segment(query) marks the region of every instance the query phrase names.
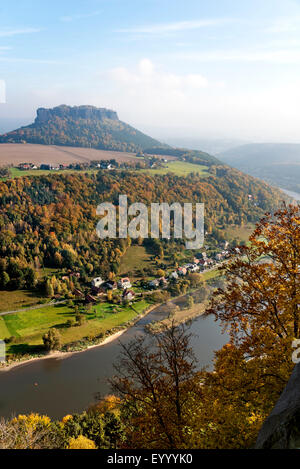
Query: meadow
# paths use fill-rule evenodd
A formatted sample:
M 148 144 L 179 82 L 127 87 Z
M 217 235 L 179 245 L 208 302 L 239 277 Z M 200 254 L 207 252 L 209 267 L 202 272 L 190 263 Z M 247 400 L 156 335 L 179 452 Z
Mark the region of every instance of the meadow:
M 204 177 L 209 176 L 208 170 L 208 166 L 189 163 L 182 161 L 171 161 L 163 165 L 165 166 L 155 169 L 150 169 L 142 170 L 152 175 L 155 174 L 162 175 L 167 173 L 172 172 L 179 176 L 186 176 L 191 173 L 199 174 Z
M 66 174 L 79 174 L 77 173 L 90 174 L 97 173 L 98 169 L 92 169 L 78 170 L 74 169 L 54 170 L 42 170 L 38 169 L 34 170 L 26 170 L 26 171 L 16 168 L 10 168 L 11 177 L 14 178 L 22 177 L 27 176 L 39 176 L 53 174 L 65 175 Z
M 42 299 L 42 297 L 35 293 L 27 290 L 22 290 L 6 291 L 2 290 L 0 293 L 0 312 L 15 311 L 23 308 L 30 307 L 37 305 Z
M 150 305 L 146 300 L 136 301 L 132 306 L 120 306 L 107 303 L 100 303 L 96 305 L 92 305 L 83 315 L 85 319 L 82 325 L 69 327 L 67 325 L 68 320 L 75 320 L 74 308 L 65 304 L 53 305 L 38 309 L 25 311 L 20 313 L 5 315 L 0 317 L 0 339 L 15 337 L 14 341 L 7 346 L 8 353 L 28 353 L 36 351 L 37 347 L 40 349 L 43 343 L 42 338 L 43 334 L 51 328 L 55 328 L 59 330 L 62 337 L 62 341 L 63 345 L 77 341 L 85 337 L 96 336 L 101 333 L 105 334 L 108 330 L 122 325 L 133 319 Z

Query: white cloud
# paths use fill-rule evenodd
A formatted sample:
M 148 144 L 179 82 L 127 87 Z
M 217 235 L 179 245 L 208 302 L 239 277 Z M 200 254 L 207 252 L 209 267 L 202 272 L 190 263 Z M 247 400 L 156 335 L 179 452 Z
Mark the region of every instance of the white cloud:
M 96 11 L 89 13 L 78 14 L 72 15 L 59 17 L 61 18 L 58 19 L 62 22 L 70 22 L 82 19 L 90 18 L 91 17 L 97 16 L 102 12 L 100 11 Z
M 37 33 L 41 31 L 41 29 L 35 28 L 24 28 L 22 29 L 12 29 L 0 30 L 0 37 L 13 37 L 13 36 L 26 34 Z
M 117 110 L 121 119 L 154 136 L 161 136 L 164 132 L 168 135 L 187 136 L 214 138 L 235 137 L 254 140 L 272 140 L 299 139 L 298 134 L 300 93 L 296 78 L 285 79 L 282 83 L 267 83 L 258 89 L 252 86 L 251 78 L 246 88 L 230 82 L 223 83 L 215 82 L 200 74 L 183 74 L 171 73 L 157 66 L 148 59 L 143 59 L 134 67 L 120 67 L 109 71 L 108 75 L 102 74 L 97 91 L 91 89 L 88 101 Z
M 109 74 L 113 81 L 122 86 L 132 95 L 140 95 L 141 97 L 144 95 L 153 97 L 153 99 L 166 99 L 168 96 L 176 94 L 179 96 L 183 96 L 198 89 L 204 88 L 208 86 L 208 80 L 203 76 L 199 74 L 188 74 L 182 75 L 169 73 L 164 71 L 158 70 L 150 60 L 146 58 L 140 61 L 135 71 L 132 71 L 127 68 L 123 67 L 112 69 Z
M 222 25 L 222 24 L 234 21 L 236 21 L 232 19 L 211 19 L 195 20 L 175 22 L 166 23 L 158 24 L 153 24 L 135 27 L 129 28 L 119 29 L 115 32 L 123 33 L 144 34 L 161 34 L 174 32 L 191 30 L 200 29 L 206 27 Z
M 200 74 L 192 73 L 183 74 L 171 73 L 155 65 L 151 60 L 143 58 L 134 69 L 122 67 L 112 69 L 106 75 L 102 75 L 101 88 L 105 89 L 108 82 L 110 88 L 103 94 L 102 103 L 104 97 L 106 106 L 119 110 L 120 118 L 132 123 L 139 128 L 142 124 L 149 125 L 158 125 L 164 127 L 171 126 L 181 120 L 183 127 L 190 124 L 191 120 L 187 117 L 190 111 L 193 116 L 198 113 L 204 95 L 211 92 L 215 85 L 210 83 L 206 77 Z M 101 95 L 99 91 L 99 105 L 100 103 Z

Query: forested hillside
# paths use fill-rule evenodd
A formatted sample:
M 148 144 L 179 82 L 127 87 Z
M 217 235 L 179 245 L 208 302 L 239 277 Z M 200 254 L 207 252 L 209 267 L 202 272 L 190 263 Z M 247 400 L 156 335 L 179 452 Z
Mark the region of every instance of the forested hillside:
M 95 229 L 99 219 L 96 215 L 96 206 L 103 201 L 110 201 L 117 205 L 119 194 L 127 194 L 129 203 L 140 201 L 149 204 L 153 202 L 203 202 L 205 206 L 205 224 L 208 235 L 222 239 L 224 228 L 229 224 L 240 224 L 258 221 L 264 212 L 278 206 L 283 195 L 279 192 L 256 180 L 230 168 L 212 166 L 210 170 L 211 174 L 204 179 L 195 173 L 183 178 L 170 173 L 162 176 L 153 176 L 141 172 L 115 171 L 108 172 L 100 171 L 96 174 L 74 174 L 25 177 L 0 183 L 0 247 L 1 269 L 0 287 L 20 288 L 24 286 L 30 287 L 33 280 L 33 271 L 41 267 L 61 267 L 80 270 L 83 278 L 91 274 L 107 275 L 111 271 L 117 272 L 121 257 L 129 240 L 115 239 L 98 240 Z

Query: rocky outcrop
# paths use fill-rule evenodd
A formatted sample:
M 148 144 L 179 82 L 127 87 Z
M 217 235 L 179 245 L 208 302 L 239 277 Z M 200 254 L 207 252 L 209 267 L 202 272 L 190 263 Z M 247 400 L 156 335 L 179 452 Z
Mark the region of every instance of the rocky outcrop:
M 271 413 L 264 423 L 259 433 L 255 448 L 258 449 L 300 449 L 300 364 L 296 365 L 290 378 L 283 392 Z
M 35 120 L 35 124 L 42 124 L 47 122 L 51 120 L 56 117 L 64 119 L 70 119 L 74 120 L 83 119 L 91 119 L 102 120 L 104 119 L 119 120 L 116 112 L 108 109 L 85 105 L 83 106 L 73 106 L 61 105 L 52 109 L 40 108 L 37 111 L 37 116 Z
M 94 148 L 104 150 L 132 152 L 137 152 L 147 148 L 161 146 L 161 143 L 123 122 L 119 120 L 116 112 L 108 109 L 95 107 L 90 105 L 74 106 L 61 105 L 51 109 L 41 108 L 37 109 L 37 116 L 34 123 L 12 131 L 0 136 L 0 143 L 25 143 L 45 145 L 58 145 L 78 147 Z

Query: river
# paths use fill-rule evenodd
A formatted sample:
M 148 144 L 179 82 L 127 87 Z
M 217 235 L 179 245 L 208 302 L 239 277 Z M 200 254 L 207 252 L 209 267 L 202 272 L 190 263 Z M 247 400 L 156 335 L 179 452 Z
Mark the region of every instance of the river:
M 288 195 L 293 198 L 297 201 L 300 201 L 300 194 L 295 192 L 280 188 L 280 189 Z
M 158 307 L 139 321 L 136 325 L 129 329 L 118 339 L 103 346 L 93 348 L 83 352 L 74 354 L 65 358 L 52 358 L 25 363 L 8 371 L 0 372 L 0 416 L 9 417 L 14 414 L 34 412 L 48 415 L 53 418 L 60 418 L 67 414 L 82 411 L 95 401 L 97 392 L 105 395 L 111 391 L 106 379 L 113 374 L 113 365 L 117 360 L 120 350 L 119 342 L 128 343 L 135 336 L 144 334 L 144 326 L 152 320 L 162 319 Z M 199 317 L 192 322 L 190 330 L 194 335 L 191 340 L 194 351 L 199 361 L 199 367 L 208 366 L 212 363 L 214 350 L 220 349 L 228 340 L 228 336 L 221 333 L 221 326 L 211 317 L 205 318 Z

